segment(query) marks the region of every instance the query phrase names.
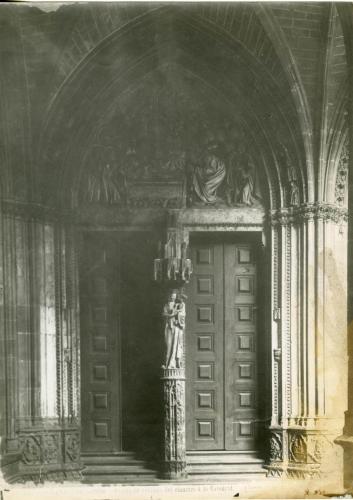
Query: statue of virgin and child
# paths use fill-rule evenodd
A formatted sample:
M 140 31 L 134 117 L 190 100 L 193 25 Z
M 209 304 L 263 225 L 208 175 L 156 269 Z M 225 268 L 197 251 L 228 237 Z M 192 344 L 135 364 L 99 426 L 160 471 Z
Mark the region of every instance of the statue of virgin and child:
M 174 289 L 169 295 L 168 300 L 163 309 L 164 328 L 165 346 L 165 363 L 161 368 L 181 368 L 183 364 L 184 350 L 185 311 L 185 295 L 179 293 Z

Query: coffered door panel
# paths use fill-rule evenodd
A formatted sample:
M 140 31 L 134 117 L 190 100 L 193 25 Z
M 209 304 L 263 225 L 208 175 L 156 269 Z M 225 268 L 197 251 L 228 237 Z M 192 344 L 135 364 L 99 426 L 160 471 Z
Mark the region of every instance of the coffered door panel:
M 80 291 L 81 301 L 81 359 L 82 423 L 82 451 L 97 452 L 119 451 L 121 447 L 120 386 L 119 306 L 119 292 L 118 288 L 119 276 L 119 250 L 117 242 L 111 236 L 96 233 L 85 235 L 83 249 L 81 256 Z
M 251 244 L 225 244 L 224 250 L 225 268 L 225 379 L 225 437 L 226 449 L 233 450 L 250 450 L 255 448 L 255 435 L 257 411 L 257 377 L 256 354 L 257 349 L 256 328 L 256 292 L 257 284 L 255 250 Z
M 194 266 L 193 276 L 188 289 L 186 348 L 187 358 L 186 362 L 187 432 L 187 446 L 188 450 L 223 449 L 224 441 L 223 402 L 223 312 L 222 298 L 223 294 L 223 249 L 222 244 L 196 243 L 191 245 L 191 255 Z

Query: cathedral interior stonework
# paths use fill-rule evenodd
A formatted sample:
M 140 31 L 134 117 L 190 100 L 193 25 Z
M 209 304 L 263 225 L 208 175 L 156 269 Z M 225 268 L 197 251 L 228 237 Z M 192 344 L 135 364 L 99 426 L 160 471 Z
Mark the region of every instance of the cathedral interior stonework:
M 349 178 L 353 144 L 353 12 L 351 4 L 324 2 L 193 3 L 56 2 L 0 6 L 0 311 L 0 474 L 4 485 L 73 482 L 81 485 L 221 481 L 308 481 L 326 491 L 353 491 L 353 394 L 351 322 L 353 318 L 352 222 L 348 216 L 351 202 Z

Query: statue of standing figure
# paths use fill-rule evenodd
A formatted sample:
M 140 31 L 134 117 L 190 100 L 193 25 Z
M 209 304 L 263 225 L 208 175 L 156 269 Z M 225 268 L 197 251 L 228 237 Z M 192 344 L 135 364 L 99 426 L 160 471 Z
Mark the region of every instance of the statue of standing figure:
M 226 169 L 223 161 L 217 151 L 217 144 L 212 142 L 207 147 L 207 151 L 202 157 L 199 164 L 194 169 L 192 181 L 193 190 L 197 197 L 203 204 L 210 205 L 214 204 L 222 200 L 217 196 L 217 191 L 226 176 Z
M 184 341 L 185 319 L 186 312 L 185 311 L 185 301 L 184 303 L 185 296 L 174 290 L 169 295 L 168 300 L 163 309 L 163 317 L 165 322 L 164 331 L 166 351 L 165 359 L 165 363 L 161 368 L 181 368 L 183 363 L 184 349 Z

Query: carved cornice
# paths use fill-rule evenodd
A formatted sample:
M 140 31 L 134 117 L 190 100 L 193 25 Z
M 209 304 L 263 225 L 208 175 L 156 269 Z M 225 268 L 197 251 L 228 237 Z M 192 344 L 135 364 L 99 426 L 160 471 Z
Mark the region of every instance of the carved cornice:
M 295 207 L 283 208 L 271 211 L 269 215 L 269 221 L 274 226 L 278 225 L 285 226 L 291 224 L 299 224 L 306 221 L 315 220 L 331 221 L 337 224 L 341 224 L 347 222 L 348 218 L 348 209 L 325 203 L 308 203 Z

